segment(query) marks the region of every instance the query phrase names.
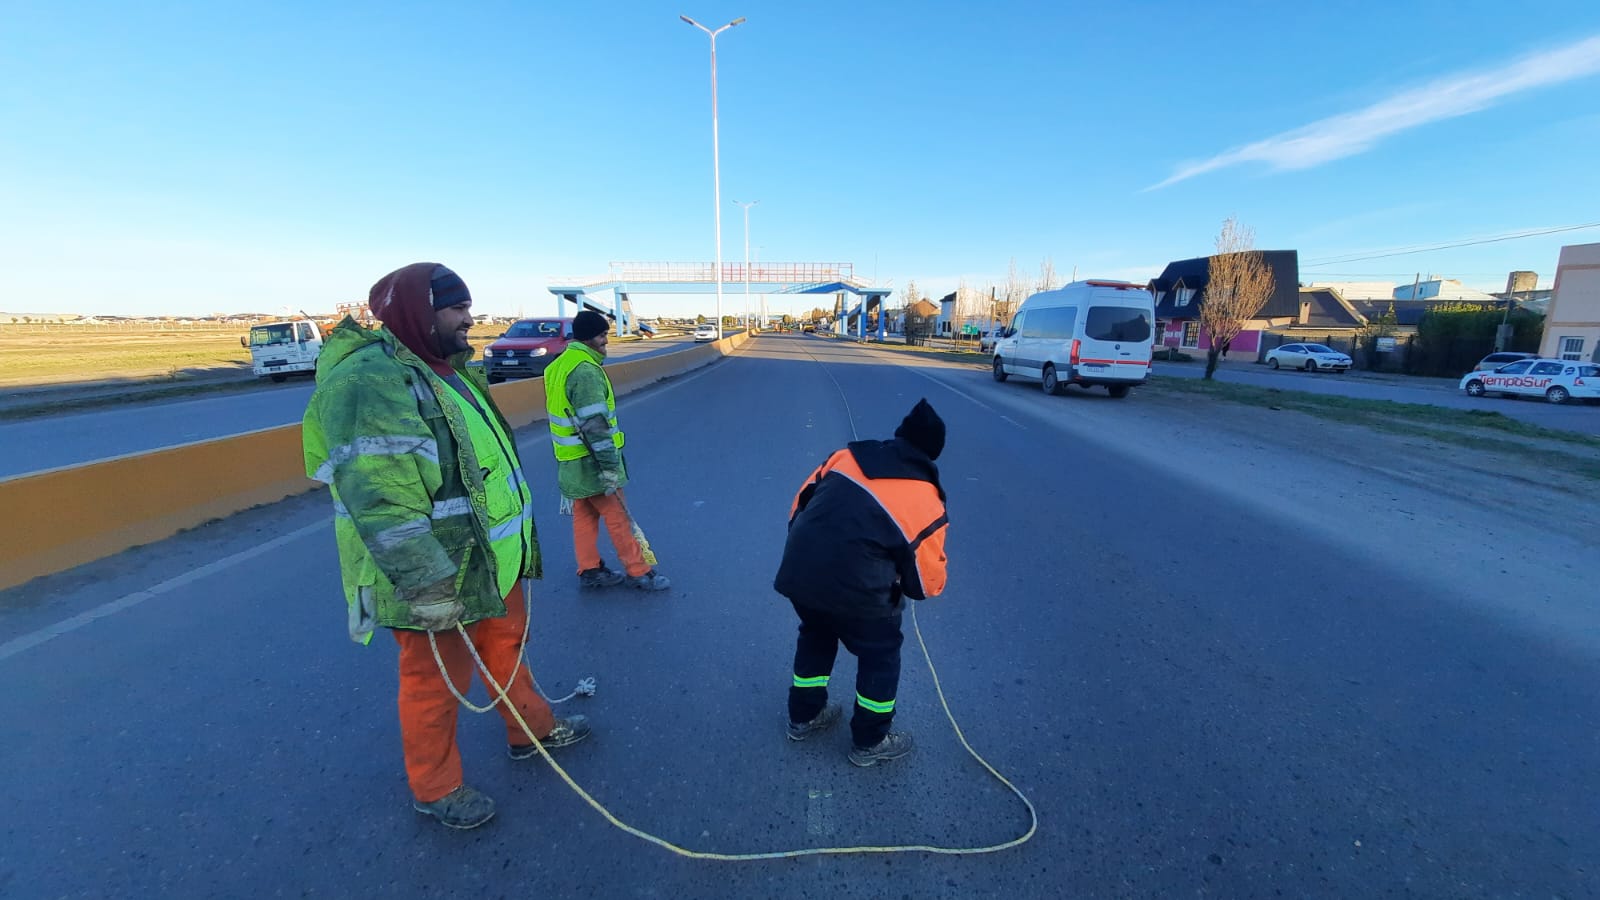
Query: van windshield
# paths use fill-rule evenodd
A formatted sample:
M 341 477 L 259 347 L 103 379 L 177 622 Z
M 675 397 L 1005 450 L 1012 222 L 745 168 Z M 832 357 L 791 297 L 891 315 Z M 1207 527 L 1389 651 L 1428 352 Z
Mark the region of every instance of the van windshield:
M 1148 311 L 1137 307 L 1105 306 L 1095 306 L 1090 308 L 1085 327 L 1085 335 L 1092 340 L 1119 342 L 1142 342 L 1150 339 L 1152 332 L 1150 317 Z

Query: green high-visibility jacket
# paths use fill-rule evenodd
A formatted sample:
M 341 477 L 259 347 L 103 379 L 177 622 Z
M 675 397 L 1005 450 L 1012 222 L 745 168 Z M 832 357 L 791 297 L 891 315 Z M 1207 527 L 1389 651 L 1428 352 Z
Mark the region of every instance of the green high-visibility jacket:
M 548 421 L 554 453 L 558 461 L 558 483 L 564 497 L 577 499 L 603 494 L 607 486 L 600 479 L 601 470 L 616 471 L 619 488 L 627 483 L 627 467 L 623 456 L 624 436 L 617 423 L 613 389 L 602 367 L 604 357 L 587 345 L 574 341 L 546 369 L 544 375 Z
M 366 643 L 375 627 L 410 628 L 408 602 L 423 589 L 453 578 L 456 595 L 466 608 L 463 622 L 504 615 L 504 576 L 542 577 L 537 533 L 527 507 L 512 509 L 505 490 L 489 491 L 484 474 L 497 461 L 474 451 L 472 429 L 455 390 L 383 327 L 367 329 L 348 317 L 332 331 L 318 358 L 315 389 L 302 422 L 306 475 L 330 486 L 335 509 L 335 530 L 352 639 Z M 450 358 L 461 379 L 473 385 L 504 438 L 513 433 L 493 403 L 481 373 L 464 368 L 471 351 Z M 505 440 L 502 448 L 517 476 L 503 472 L 490 476 L 503 487 L 517 487 L 521 479 L 514 441 Z M 497 525 L 502 534 L 498 542 L 491 536 Z M 525 482 L 517 493 L 526 500 Z M 512 520 L 521 520 L 510 535 Z

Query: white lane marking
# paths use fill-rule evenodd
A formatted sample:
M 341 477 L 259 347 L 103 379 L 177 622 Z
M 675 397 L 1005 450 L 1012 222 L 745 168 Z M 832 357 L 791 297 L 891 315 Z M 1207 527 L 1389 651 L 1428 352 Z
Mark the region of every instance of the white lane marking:
M 994 413 L 1001 419 L 1023 430 L 1027 430 L 1026 426 L 1005 415 L 1000 413 L 991 404 L 968 393 L 915 367 L 903 366 L 906 370 L 925 378 L 964 398 L 990 412 Z
M 331 520 L 325 520 L 289 533 L 241 552 L 214 561 L 162 582 L 148 589 L 132 593 L 0 645 L 0 661 L 4 660 L 101 619 L 222 571 L 240 563 L 275 550 L 284 545 L 331 525 Z
M 810 836 L 821 837 L 832 834 L 834 830 L 832 807 L 832 791 L 809 789 L 807 800 L 807 831 Z

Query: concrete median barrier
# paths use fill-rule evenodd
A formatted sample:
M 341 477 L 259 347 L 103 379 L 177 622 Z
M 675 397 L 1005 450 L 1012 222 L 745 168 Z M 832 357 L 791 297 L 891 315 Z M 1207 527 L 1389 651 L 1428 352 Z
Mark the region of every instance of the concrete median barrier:
M 304 476 L 300 426 L 296 424 L 8 478 L 0 481 L 0 563 L 0 589 L 16 586 L 36 577 L 63 571 L 243 510 L 322 487 Z M 751 337 L 746 332 L 710 344 L 660 356 L 608 364 L 606 368 L 619 395 L 704 366 L 733 353 Z M 545 420 L 542 377 L 495 385 L 494 396 L 515 429 Z

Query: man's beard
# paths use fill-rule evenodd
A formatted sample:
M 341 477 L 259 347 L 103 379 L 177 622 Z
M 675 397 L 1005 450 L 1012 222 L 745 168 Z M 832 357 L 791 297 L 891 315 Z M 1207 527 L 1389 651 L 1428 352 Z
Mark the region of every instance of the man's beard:
M 452 332 L 448 335 L 442 334 L 436 334 L 436 347 L 441 358 L 446 359 L 471 348 L 467 337 L 459 332 Z

